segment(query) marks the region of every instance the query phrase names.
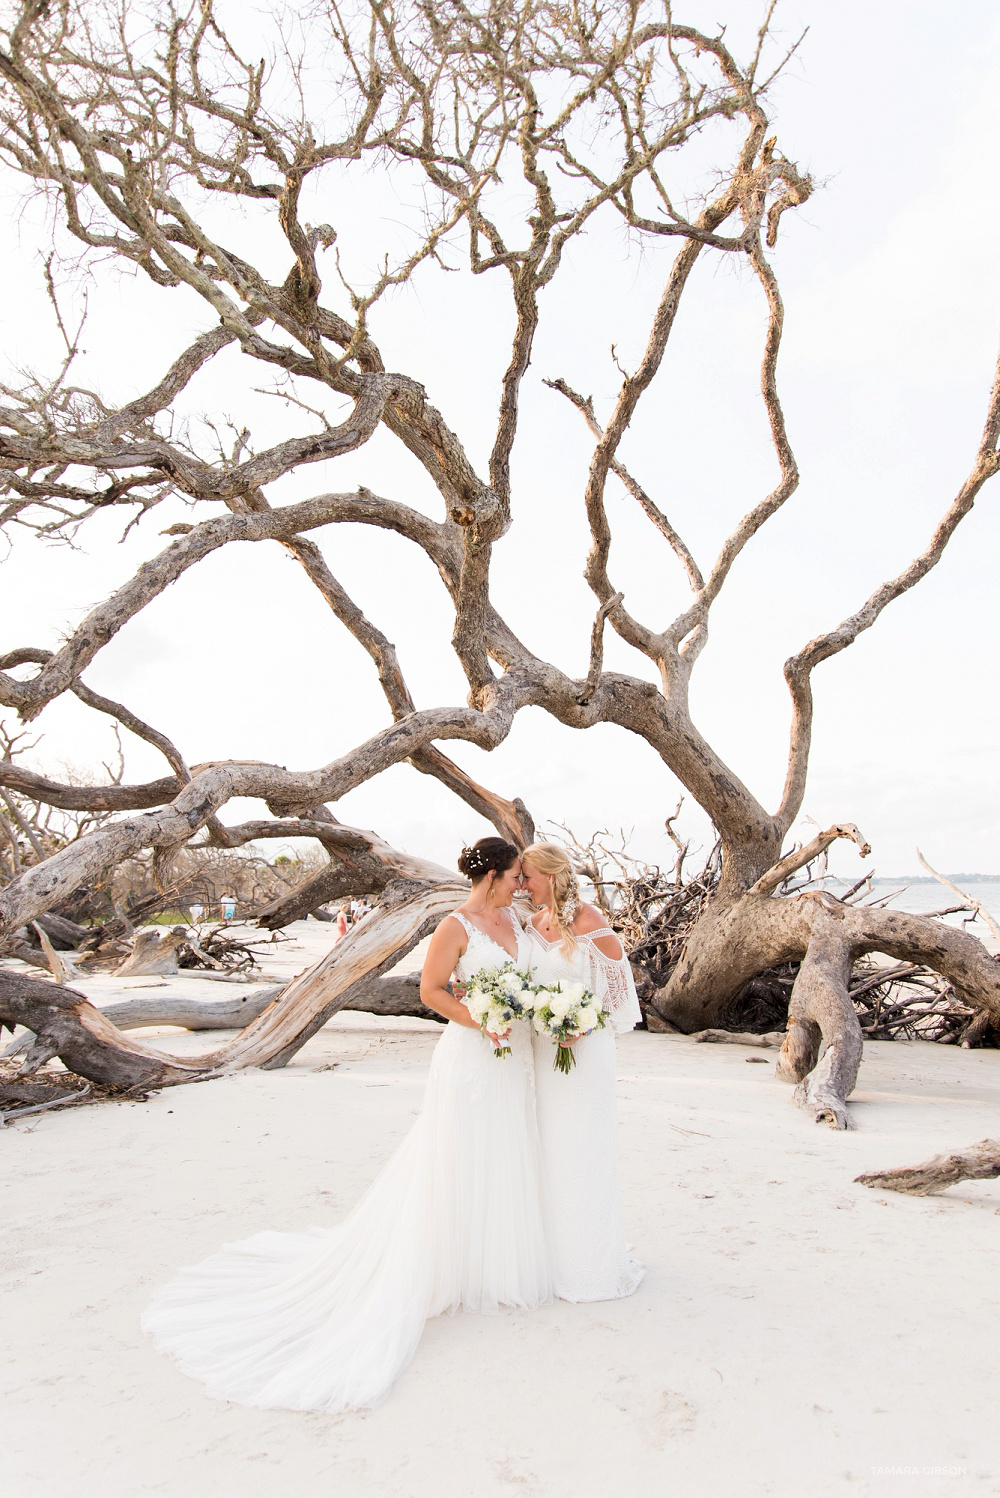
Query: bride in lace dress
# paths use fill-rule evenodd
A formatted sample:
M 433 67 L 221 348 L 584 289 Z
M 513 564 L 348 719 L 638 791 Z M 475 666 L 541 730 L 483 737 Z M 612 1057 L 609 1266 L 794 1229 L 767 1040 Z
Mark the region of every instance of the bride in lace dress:
M 597 996 L 609 1018 L 606 1026 L 573 1043 L 576 1064 L 567 1076 L 554 1070 L 552 1042 L 546 1037 L 534 1036 L 537 1121 L 543 1161 L 543 1203 L 556 1296 L 573 1302 L 614 1299 L 634 1292 L 645 1272 L 625 1243 L 620 1194 L 617 1141 L 615 1033 L 631 1031 L 641 1016 L 630 966 L 620 943 L 598 910 L 580 902 L 575 872 L 562 847 L 537 842 L 522 855 L 522 882 L 537 910 L 525 929 L 531 948 L 531 970 L 537 981 L 548 983 L 561 979 L 579 980 Z
M 502 1305 L 534 1307 L 553 1298 L 542 1216 L 531 1041 L 527 1026 L 513 1026 L 510 1057 L 495 1057 L 496 1038 L 482 1035 L 466 1009 L 446 988 L 453 973 L 466 983 L 476 971 L 510 961 L 527 968 L 529 939 L 509 906 L 521 874 L 518 851 L 495 836 L 464 850 L 458 867 L 472 879 L 471 896 L 434 933 L 423 972 L 420 994 L 425 1004 L 449 1020 L 434 1051 L 421 1113 L 405 1140 L 347 1218 L 335 1228 L 292 1233 L 269 1231 L 224 1247 L 215 1256 L 182 1272 L 156 1295 L 141 1323 L 158 1346 L 216 1397 L 256 1407 L 335 1411 L 379 1404 L 410 1360 L 427 1317 L 460 1309 L 492 1312 Z

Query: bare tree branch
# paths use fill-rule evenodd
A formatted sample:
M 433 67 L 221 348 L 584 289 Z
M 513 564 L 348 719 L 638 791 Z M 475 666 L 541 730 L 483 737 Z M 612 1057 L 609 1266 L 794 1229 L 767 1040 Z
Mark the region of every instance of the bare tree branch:
M 961 909 L 972 910 L 983 919 L 995 941 L 1000 942 L 1000 925 L 986 908 L 977 900 L 963 891 L 956 885 L 942 875 L 929 864 L 918 847 L 916 856 L 921 865 L 940 883 L 957 895 L 963 902 Z
M 960 522 L 969 514 L 983 485 L 1000 470 L 1000 360 L 998 356 L 981 439 L 971 471 L 937 527 L 926 549 L 894 578 L 879 587 L 858 611 L 841 622 L 836 628 L 814 639 L 785 663 L 784 672 L 792 699 L 793 714 L 787 778 L 777 819 L 787 830 L 801 807 L 807 771 L 813 712 L 811 673 L 817 665 L 849 647 L 862 632 L 872 627 L 886 607 L 911 589 L 937 565 Z
M 296 895 L 301 902 L 366 881 L 385 898 L 385 923 L 357 971 L 349 952 L 277 1013 L 266 1014 L 218 1065 L 279 1064 L 354 986 L 422 931 L 458 888 L 421 859 L 407 867 L 374 834 L 340 826 L 327 804 L 402 761 L 437 779 L 517 845 L 532 835 L 527 808 L 480 785 L 443 752 L 449 738 L 495 749 L 526 707 L 577 730 L 611 724 L 640 738 L 713 820 L 721 851 L 699 891 L 699 916 L 646 1009 L 652 1025 L 705 1032 L 746 985 L 775 964 L 801 963 L 784 1069 L 799 1079 L 800 1096 L 845 1127 L 856 1046 L 845 974 L 855 955 L 877 949 L 906 964 L 925 960 L 983 1011 L 1000 1012 L 998 966 L 966 932 L 785 887 L 784 880 L 836 836 L 861 837 L 849 822 L 780 857 L 805 792 L 815 664 L 842 650 L 931 569 L 1000 461 L 1000 366 L 974 467 L 923 554 L 849 618 L 786 663 L 793 715 L 785 794 L 773 816 L 697 727 L 689 690 L 715 604 L 742 552 L 797 489 L 798 473 L 777 378 L 785 310 L 770 252 L 814 184 L 779 147 L 766 92 L 792 51 L 776 47 L 769 5 L 743 62 L 726 43 L 641 0 L 578 7 L 545 0 L 456 0 L 444 10 L 412 0 L 304 8 L 291 32 L 265 8 L 245 57 L 214 0 L 144 7 L 135 0 L 29 0 L 0 25 L 0 170 L 50 215 L 42 280 L 60 343 L 51 369 L 11 374 L 0 388 L 0 527 L 6 536 L 82 546 L 108 510 L 126 517 L 126 534 L 163 504 L 169 545 L 146 558 L 51 651 L 15 643 L 0 658 L 0 702 L 28 721 L 67 692 L 157 747 L 174 774 L 135 786 L 112 764 L 106 785 L 68 786 L 19 765 L 3 729 L 0 930 L 14 930 L 146 848 L 160 872 L 181 847 L 232 849 L 260 839 L 311 837 L 330 864 Z M 375 667 L 391 721 L 329 763 L 301 772 L 241 759 L 189 767 L 173 739 L 80 680 L 117 634 L 199 563 L 235 541 L 280 543 Z M 585 576 L 597 603 L 583 680 L 536 654 L 498 609 L 492 587 L 494 549 L 518 518 L 522 413 L 532 399 L 531 353 L 565 306 L 548 288 L 573 285 L 574 245 L 608 223 L 659 268 L 661 292 L 637 367 L 623 378 L 606 420 L 566 377 L 550 383 L 582 412 L 593 448 L 582 499 L 591 541 Z M 677 315 L 699 264 L 747 265 L 751 292 L 766 302 L 759 385 L 778 472 L 767 494 L 749 494 L 708 575 L 627 460 L 628 438 L 672 352 Z M 407 681 L 398 650 L 321 529 L 345 523 L 404 536 L 443 588 L 467 702 L 421 707 Z M 393 302 L 447 270 L 475 297 L 488 276 L 504 298 L 446 333 L 456 382 L 472 367 L 494 371 L 496 409 L 450 423 L 414 370 L 395 369 Z M 141 277 L 144 293 L 175 316 L 181 331 L 159 379 L 90 390 L 80 372 L 86 277 L 103 285 L 110 265 Z M 38 1019 L 38 1057 L 54 1045 L 119 1079 L 179 1081 L 205 1071 L 139 1051 L 73 996 L 57 1003 L 18 989 L 6 1010 Z M 614 474 L 682 564 L 690 594 L 677 616 L 642 621 L 625 604 L 605 494 Z M 299 498 L 306 468 L 360 452 L 377 464 L 386 438 L 434 510 L 390 500 L 367 486 Z M 383 254 L 372 250 L 371 182 L 387 176 L 399 205 Z M 657 670 L 656 682 L 605 666 L 606 623 Z M 231 390 L 234 410 L 191 416 L 213 379 Z M 263 801 L 269 814 L 226 826 L 222 809 L 240 796 Z M 283 403 L 279 426 L 257 420 L 256 393 L 269 383 Z M 82 813 L 71 842 L 57 836 L 60 811 Z M 336 224 L 306 221 L 315 202 L 336 204 Z M 564 647 L 581 664 L 588 650 L 585 628 Z M 269 920 L 299 907 L 282 895 Z
M 837 840 L 846 839 L 854 842 L 858 847 L 862 857 L 867 857 L 871 851 L 870 846 L 854 824 L 837 824 L 818 835 L 809 843 L 792 851 L 780 860 L 754 884 L 750 893 L 757 894 L 773 894 L 797 870 L 810 864 Z

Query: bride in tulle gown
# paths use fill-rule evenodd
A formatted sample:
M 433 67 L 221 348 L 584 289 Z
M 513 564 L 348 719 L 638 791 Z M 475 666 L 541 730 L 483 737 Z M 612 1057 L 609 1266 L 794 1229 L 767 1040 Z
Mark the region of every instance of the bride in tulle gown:
M 498 838 L 486 838 L 463 852 L 458 866 L 473 882 L 466 904 L 442 922 L 432 939 L 420 986 L 423 1001 L 449 1021 L 434 1051 L 421 1114 L 399 1149 L 346 1219 L 334 1228 L 293 1233 L 268 1231 L 228 1246 L 160 1289 L 143 1317 L 144 1330 L 215 1397 L 258 1407 L 333 1411 L 379 1404 L 413 1355 L 426 1319 L 448 1310 L 494 1311 L 501 1305 L 534 1307 L 553 1298 L 543 1218 L 531 1034 L 522 1023 L 512 1027 L 509 1057 L 496 1058 L 496 1038 L 484 1035 L 446 985 L 509 960 L 526 969 L 531 939 L 510 908 L 521 870 L 517 849 Z
M 575 1064 L 567 1076 L 554 1070 L 552 1041 L 534 1036 L 537 1120 L 543 1161 L 543 1210 L 556 1296 L 571 1301 L 605 1300 L 633 1294 L 645 1272 L 626 1245 L 620 1196 L 617 1132 L 615 1034 L 631 1031 L 641 1018 L 632 972 L 622 947 L 599 910 L 581 902 L 574 868 L 561 846 L 537 842 L 522 854 L 522 882 L 537 910 L 527 926 L 532 976 L 542 983 L 577 980 L 594 993 L 607 1015 L 607 1025 L 573 1043 Z

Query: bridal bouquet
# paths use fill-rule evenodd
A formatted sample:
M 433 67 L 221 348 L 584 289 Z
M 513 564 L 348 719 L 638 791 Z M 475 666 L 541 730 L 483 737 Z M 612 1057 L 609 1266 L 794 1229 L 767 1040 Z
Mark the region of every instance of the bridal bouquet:
M 595 997 L 580 981 L 560 981 L 536 988 L 534 994 L 533 1021 L 536 1032 L 550 1037 L 556 1044 L 554 1069 L 568 1075 L 576 1061 L 572 1047 L 561 1043 L 580 1038 L 605 1025 L 606 1017 Z
M 472 1018 L 478 1023 L 484 1035 L 488 1032 L 503 1038 L 508 1037 L 511 1025 L 515 1020 L 532 1018 L 535 989 L 529 976 L 509 962 L 498 968 L 482 968 L 469 979 L 464 1001 Z M 504 1057 L 511 1054 L 509 1046 L 502 1046 L 495 1051 L 498 1056 Z

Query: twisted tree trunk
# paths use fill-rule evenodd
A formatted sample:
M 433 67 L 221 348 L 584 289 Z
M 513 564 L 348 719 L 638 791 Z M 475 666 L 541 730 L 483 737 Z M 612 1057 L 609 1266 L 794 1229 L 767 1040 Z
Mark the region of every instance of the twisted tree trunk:
M 366 63 L 357 49 L 356 14 L 305 6 L 298 50 L 261 14 L 261 48 L 279 51 L 292 71 L 262 73 L 206 2 L 176 15 L 165 71 L 135 49 L 129 0 L 102 30 L 81 0 L 50 6 L 31 0 L 0 20 L 0 156 L 98 264 L 112 257 L 150 280 L 155 298 L 198 298 L 211 327 L 194 326 L 155 385 L 125 402 L 81 388 L 49 258 L 46 283 L 67 348 L 62 367 L 5 390 L 0 416 L 1 527 L 26 526 L 48 541 L 117 506 L 139 515 L 182 498 L 168 544 L 87 613 L 52 653 L 25 642 L 0 654 L 0 703 L 28 722 L 65 694 L 112 718 L 163 753 L 172 775 L 146 785 L 67 787 L 0 760 L 0 789 L 103 818 L 88 834 L 26 869 L 8 832 L 12 879 L 0 892 L 1 939 L 143 850 L 163 859 L 199 834 L 227 849 L 261 838 L 315 838 L 330 856 L 329 870 L 264 913 L 272 926 L 338 895 L 383 890 L 382 912 L 286 989 L 234 1042 L 197 1064 L 130 1042 L 78 994 L 0 974 L 0 1019 L 37 1029 L 34 1059 L 58 1053 L 87 1074 L 158 1085 L 247 1065 L 280 1065 L 353 992 L 389 967 L 463 892 L 451 879 L 336 821 L 325 805 L 402 763 L 433 776 L 519 846 L 531 833 L 527 809 L 476 784 L 440 747 L 456 739 L 490 752 L 508 738 L 518 714 L 534 707 L 574 730 L 614 725 L 642 739 L 713 820 L 725 852 L 718 888 L 648 1016 L 686 1032 L 709 1030 L 750 978 L 784 960 L 802 963 L 781 1067 L 803 1104 L 842 1128 L 860 1040 L 844 983 L 851 959 L 871 949 L 934 966 L 977 1006 L 999 1015 L 997 970 L 976 940 L 927 920 L 777 893 L 796 858 L 780 854 L 803 805 L 811 740 L 814 668 L 845 650 L 934 567 L 1000 463 L 1000 363 L 971 465 L 920 554 L 784 664 L 792 711 L 782 803 L 770 812 L 706 739 L 692 716 L 689 687 L 717 602 L 741 553 L 792 497 L 800 480 L 776 382 L 785 311 L 768 255 L 785 214 L 809 200 L 814 183 L 777 144 L 766 91 L 785 63 L 770 55 L 769 12 L 745 63 L 717 36 L 625 6 L 626 26 L 597 28 L 579 7 L 516 7 L 515 28 L 432 7 L 370 5 Z M 283 546 L 374 665 L 391 720 L 333 761 L 301 771 L 239 758 L 190 767 L 170 738 L 86 686 L 82 676 L 119 633 L 178 580 L 225 548 Z M 490 595 L 491 548 L 531 505 L 514 505 L 519 407 L 543 311 L 599 294 L 594 282 L 544 299 L 544 288 L 572 272 L 574 237 L 620 216 L 640 247 L 674 246 L 640 356 L 604 417 L 561 378 L 546 382 L 580 411 L 594 440 L 583 495 L 590 546 L 585 575 L 597 608 L 583 680 L 534 653 Z M 759 387 L 778 473 L 769 493 L 748 487 L 736 526 L 702 563 L 619 455 L 666 362 L 679 312 L 705 258 L 734 257 L 765 304 Z M 421 369 L 401 374 L 373 340 L 371 310 L 466 236 L 470 287 L 500 276 L 510 298 L 506 350 L 487 340 L 479 317 L 451 330 L 453 371 L 486 357 L 504 370 L 486 474 L 427 394 Z M 332 572 L 316 535 L 343 524 L 402 537 L 445 591 L 463 698 L 418 710 L 393 645 Z M 407 251 L 372 258 L 364 298 L 324 268 L 336 232 L 298 217 L 333 168 L 346 222 L 368 213 L 370 162 L 429 183 Z M 673 621 L 644 622 L 625 603 L 607 498 L 613 475 L 681 566 L 690 593 Z M 386 469 L 374 443 L 364 486 L 278 503 L 277 486 L 304 492 L 308 467 L 361 449 L 378 434 L 396 440 L 439 497 L 435 516 L 377 493 Z M 235 384 L 249 421 L 230 455 L 189 430 L 190 382 L 208 368 Z M 691 222 L 663 197 L 664 171 L 710 128 L 731 147 L 691 198 L 702 206 Z M 286 107 L 288 78 L 323 66 L 348 134 Z M 279 442 L 254 417 L 262 372 L 279 377 L 296 422 Z M 241 198 L 272 225 L 279 256 L 257 265 Z M 642 658 L 640 675 L 604 668 L 605 628 Z M 268 820 L 223 826 L 224 806 L 242 798 L 264 803 Z M 232 161 L 218 158 L 220 122 L 242 144 Z M 557 125 L 538 100 L 562 99 Z M 477 98 L 472 118 L 449 101 Z
M 859 1022 L 847 991 L 854 957 L 837 921 L 825 910 L 816 910 L 810 941 L 801 963 L 791 995 L 787 1036 L 780 1052 L 776 1070 L 778 1077 L 798 1084 L 793 1098 L 799 1105 L 811 1111 L 816 1121 L 827 1121 L 841 1129 L 851 1126 L 846 1101 L 856 1082 L 862 1054 L 862 1037 Z
M 853 962 L 872 951 L 922 964 L 941 974 L 970 1005 L 986 1010 L 1000 1023 L 1000 966 L 973 935 L 932 918 L 891 910 L 845 904 L 826 893 L 804 893 L 789 897 L 771 893 L 784 876 L 781 863 L 740 898 L 723 897 L 709 906 L 689 934 L 682 956 L 669 979 L 646 1006 L 649 1028 L 662 1024 L 690 1034 L 714 1027 L 748 981 L 767 969 L 792 960 L 801 964 L 789 1005 L 789 1030 L 778 1061 L 777 1076 L 797 1084 L 793 1099 L 816 1118 L 839 1128 L 849 1127 L 847 1100 L 856 1082 L 863 1037 L 847 988 Z

